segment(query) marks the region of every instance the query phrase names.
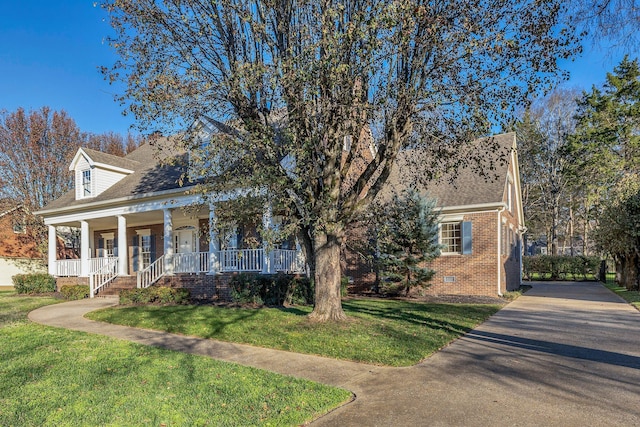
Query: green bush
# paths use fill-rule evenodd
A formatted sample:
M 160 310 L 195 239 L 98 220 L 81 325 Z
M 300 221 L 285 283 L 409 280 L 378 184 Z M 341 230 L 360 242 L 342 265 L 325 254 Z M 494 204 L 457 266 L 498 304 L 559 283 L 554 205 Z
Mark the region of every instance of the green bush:
M 561 280 L 572 280 L 581 279 L 585 280 L 589 277 L 595 278 L 598 272 L 600 261 L 599 257 L 577 256 L 564 256 L 539 255 L 523 257 L 523 272 L 526 279 L 531 280 L 535 273 L 540 279 Z
M 242 273 L 233 277 L 230 282 L 231 292 L 232 298 L 234 302 L 243 303 L 274 305 L 279 306 L 287 304 L 312 304 L 314 299 L 314 289 L 311 281 L 305 277 L 300 277 L 282 274 L 272 275 L 263 275 Z
M 152 287 L 145 288 L 127 289 L 120 292 L 119 303 L 123 305 L 130 304 L 184 304 L 190 301 L 190 293 L 188 289 L 178 288 L 172 288 L 160 286 L 150 286 Z
M 88 285 L 64 285 L 60 288 L 60 292 L 65 299 L 70 300 L 76 300 L 83 299 L 89 297 L 90 291 Z
M 12 277 L 12 279 L 16 292 L 20 294 L 27 294 L 48 293 L 55 292 L 56 288 L 56 281 L 54 277 L 48 274 L 40 273 L 36 273 L 32 274 L 19 274 Z

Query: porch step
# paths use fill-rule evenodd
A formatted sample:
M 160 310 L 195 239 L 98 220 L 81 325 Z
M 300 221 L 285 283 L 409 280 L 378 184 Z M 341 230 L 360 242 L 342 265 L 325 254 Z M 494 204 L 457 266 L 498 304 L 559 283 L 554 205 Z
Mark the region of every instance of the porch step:
M 118 296 L 120 292 L 125 289 L 132 289 L 136 288 L 137 284 L 137 278 L 134 276 L 127 276 L 123 277 L 121 276 L 116 278 L 108 285 L 104 288 L 99 291 L 98 296 Z

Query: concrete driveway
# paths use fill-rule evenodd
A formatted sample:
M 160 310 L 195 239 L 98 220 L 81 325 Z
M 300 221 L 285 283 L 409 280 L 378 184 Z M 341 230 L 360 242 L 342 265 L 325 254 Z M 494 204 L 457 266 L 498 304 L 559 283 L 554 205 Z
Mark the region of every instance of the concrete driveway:
M 271 350 L 93 322 L 82 318 L 82 313 L 111 303 L 95 299 L 44 307 L 31 313 L 29 318 L 40 323 L 97 333 L 235 362 L 343 387 L 354 392 L 357 399 L 312 423 L 322 426 L 640 426 L 640 313 L 598 283 L 533 283 L 533 289 L 506 307 L 482 325 L 418 365 L 406 368 L 386 368 Z

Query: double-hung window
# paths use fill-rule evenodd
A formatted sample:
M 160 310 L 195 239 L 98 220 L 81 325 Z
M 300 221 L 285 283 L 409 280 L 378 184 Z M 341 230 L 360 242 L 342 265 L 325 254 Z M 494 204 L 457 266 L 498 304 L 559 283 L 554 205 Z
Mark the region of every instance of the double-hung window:
M 82 171 L 82 181 L 83 193 L 83 197 L 87 197 L 91 196 L 92 192 L 91 191 L 91 171 L 92 170 L 88 169 Z
M 442 252 L 447 253 L 461 253 L 461 222 L 452 222 L 450 223 L 445 223 L 441 224 L 441 244 L 443 245 Z
M 440 237 L 439 241 L 442 246 L 441 251 L 445 254 L 459 254 L 468 255 L 472 253 L 472 223 L 468 221 L 457 221 L 455 222 L 443 222 L 440 226 Z

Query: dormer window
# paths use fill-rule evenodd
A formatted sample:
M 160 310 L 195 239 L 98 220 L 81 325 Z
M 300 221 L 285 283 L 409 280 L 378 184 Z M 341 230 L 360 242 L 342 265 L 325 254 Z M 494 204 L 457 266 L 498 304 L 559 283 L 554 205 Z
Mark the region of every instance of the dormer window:
M 92 193 L 91 188 L 91 171 L 92 170 L 88 169 L 82 171 L 82 181 L 83 193 L 83 197 L 90 197 Z

